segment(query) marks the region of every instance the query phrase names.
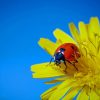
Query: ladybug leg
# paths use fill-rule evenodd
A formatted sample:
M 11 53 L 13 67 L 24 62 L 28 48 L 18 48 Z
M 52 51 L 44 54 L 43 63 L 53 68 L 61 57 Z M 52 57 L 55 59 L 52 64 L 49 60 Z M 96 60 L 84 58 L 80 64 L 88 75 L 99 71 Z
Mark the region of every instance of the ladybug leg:
M 75 63 L 72 64 L 77 71 L 78 71 L 77 66 L 76 68 Z
M 68 62 L 71 64 L 72 64 L 70 61 L 66 60 Z
M 54 63 L 54 65 L 59 66 L 61 68 L 60 64 Z
M 67 69 L 67 65 L 65 61 L 64 62 L 65 67 L 66 65 L 65 69 L 65 73 Z
M 55 62 L 55 64 L 61 68 L 60 63 L 59 64 Z
M 75 63 L 78 63 L 77 59 L 76 58 Z
M 61 68 L 60 64 L 57 65 Z
M 76 68 L 75 64 L 77 61 L 73 63 L 69 62 L 71 61 L 65 60 L 68 62 L 73 65 L 76 70 L 78 71 L 77 66 Z

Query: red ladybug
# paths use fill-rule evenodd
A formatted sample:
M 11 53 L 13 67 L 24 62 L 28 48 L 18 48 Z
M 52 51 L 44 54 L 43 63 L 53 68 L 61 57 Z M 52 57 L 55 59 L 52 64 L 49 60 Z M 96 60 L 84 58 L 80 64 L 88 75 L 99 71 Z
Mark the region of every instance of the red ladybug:
M 76 45 L 72 43 L 65 43 L 61 45 L 56 49 L 56 50 L 52 59 L 50 60 L 54 59 L 55 64 L 58 65 L 62 63 L 63 62 L 67 68 L 66 62 L 68 62 L 74 65 L 76 65 L 74 64 L 78 61 L 77 60 L 80 56 L 79 50 L 78 49 Z

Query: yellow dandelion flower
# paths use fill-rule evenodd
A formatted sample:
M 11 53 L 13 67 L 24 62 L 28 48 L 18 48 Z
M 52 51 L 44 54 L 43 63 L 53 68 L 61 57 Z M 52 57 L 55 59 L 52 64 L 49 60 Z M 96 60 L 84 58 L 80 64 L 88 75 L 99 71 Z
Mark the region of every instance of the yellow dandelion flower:
M 53 33 L 57 40 L 55 43 L 49 40 L 50 39 L 41 38 L 38 43 L 44 49 L 52 56 L 54 55 L 54 53 L 58 46 L 59 46 L 64 43 L 72 43 L 76 44 L 79 49 L 81 56 L 78 60 L 78 62 L 74 65 L 77 67 L 78 71 L 76 70 L 72 64 L 68 63 L 67 64 L 67 68 L 66 72 L 64 71 L 65 67 L 62 63 L 60 67 L 55 65 L 53 62 L 50 65 L 49 62 L 40 64 L 32 65 L 31 70 L 33 72 L 33 78 L 50 78 L 54 77 L 54 80 L 45 83 L 47 84 L 51 84 L 59 82 L 61 83 L 56 85 L 45 92 L 41 95 L 41 99 L 44 100 L 61 100 L 59 99 L 66 100 L 73 100 L 73 99 L 77 94 L 77 100 L 100 100 L 100 26 L 99 21 L 97 17 L 92 17 L 90 20 L 89 24 L 85 24 L 84 22 L 79 22 L 78 26 L 79 28 L 78 30 L 73 23 L 70 23 L 69 26 L 72 37 L 71 37 L 61 30 L 60 29 L 56 29 Z

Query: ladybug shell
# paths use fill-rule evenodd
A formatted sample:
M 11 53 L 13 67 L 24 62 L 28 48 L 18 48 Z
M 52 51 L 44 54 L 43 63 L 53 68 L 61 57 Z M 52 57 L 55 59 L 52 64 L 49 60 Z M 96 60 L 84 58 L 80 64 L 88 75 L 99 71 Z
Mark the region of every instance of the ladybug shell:
M 80 57 L 80 54 L 78 49 L 76 45 L 72 43 L 65 43 L 61 45 L 56 49 L 55 53 L 60 52 L 58 51 L 62 48 L 65 49 L 64 54 L 65 59 L 71 62 L 78 60 L 76 59 Z

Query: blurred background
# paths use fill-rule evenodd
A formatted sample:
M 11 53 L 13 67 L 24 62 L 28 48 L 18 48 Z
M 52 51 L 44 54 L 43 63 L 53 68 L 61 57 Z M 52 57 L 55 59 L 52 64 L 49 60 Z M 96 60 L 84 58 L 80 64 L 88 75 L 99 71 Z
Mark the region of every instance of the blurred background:
M 40 100 L 40 94 L 52 86 L 53 85 L 47 85 L 43 84 L 44 80 L 37 79 L 33 79 L 32 77 L 32 73 L 30 70 L 30 66 L 33 64 L 40 63 L 48 61 L 50 61 L 51 56 L 48 54 L 38 46 L 37 42 L 38 42 L 39 38 L 43 37 L 51 39 L 52 41 L 56 41 L 55 40 L 52 33 L 56 28 L 59 28 L 66 32 L 70 34 L 68 26 L 69 21 L 70 22 L 74 22 L 77 26 L 79 21 L 83 21 L 87 24 L 91 16 L 98 16 L 100 19 L 100 1 L 98 0 L 46 0 L 0 0 L 0 100 Z

